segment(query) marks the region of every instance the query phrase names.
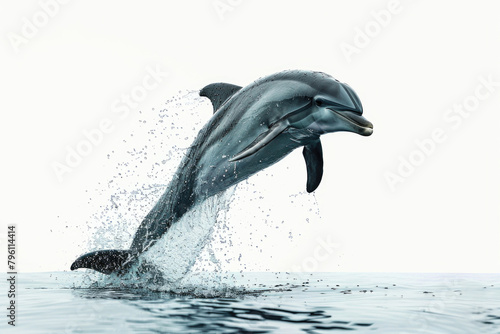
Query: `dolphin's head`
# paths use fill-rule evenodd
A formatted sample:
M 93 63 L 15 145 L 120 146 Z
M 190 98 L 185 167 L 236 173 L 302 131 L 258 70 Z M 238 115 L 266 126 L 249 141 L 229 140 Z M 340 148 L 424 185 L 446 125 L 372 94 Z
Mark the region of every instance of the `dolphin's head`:
M 357 133 L 364 136 L 370 136 L 373 132 L 373 124 L 362 116 L 363 108 L 360 99 L 354 91 L 349 85 L 340 82 L 327 74 L 319 73 L 312 84 L 314 88 L 315 94 L 312 98 L 311 114 L 314 120 L 308 127 L 321 133 L 327 133 L 341 131 L 347 131 Z

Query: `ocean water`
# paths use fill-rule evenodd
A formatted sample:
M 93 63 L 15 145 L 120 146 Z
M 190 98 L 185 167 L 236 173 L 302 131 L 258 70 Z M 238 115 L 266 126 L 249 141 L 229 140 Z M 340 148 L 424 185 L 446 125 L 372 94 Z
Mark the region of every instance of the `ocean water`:
M 350 331 L 364 333 L 500 333 L 500 274 L 320 273 L 192 273 L 190 281 L 174 287 L 162 286 L 146 280 L 121 279 L 88 272 L 48 272 L 44 273 L 20 273 L 17 278 L 16 313 L 15 328 L 7 324 L 7 296 L 2 293 L 1 303 L 3 311 L 0 333 L 322 333 Z M 6 279 L 1 281 L 0 290 L 7 291 Z

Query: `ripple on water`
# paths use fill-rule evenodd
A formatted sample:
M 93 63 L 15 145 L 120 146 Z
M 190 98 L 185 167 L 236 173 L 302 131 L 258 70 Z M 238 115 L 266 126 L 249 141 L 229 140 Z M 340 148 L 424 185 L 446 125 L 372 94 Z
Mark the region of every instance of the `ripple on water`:
M 498 333 L 500 329 L 500 293 L 498 287 L 499 275 L 439 275 L 314 273 L 299 281 L 294 274 L 264 273 L 226 274 L 217 280 L 206 273 L 197 277 L 201 286 L 188 286 L 182 291 L 150 289 L 146 286 L 93 286 L 95 273 L 62 273 L 46 274 L 22 274 L 19 283 L 19 320 L 19 330 L 23 333 L 112 333 L 116 332 L 127 333 L 328 333 L 334 331 L 344 331 L 392 333 Z M 257 286 L 252 285 L 256 282 L 262 282 Z

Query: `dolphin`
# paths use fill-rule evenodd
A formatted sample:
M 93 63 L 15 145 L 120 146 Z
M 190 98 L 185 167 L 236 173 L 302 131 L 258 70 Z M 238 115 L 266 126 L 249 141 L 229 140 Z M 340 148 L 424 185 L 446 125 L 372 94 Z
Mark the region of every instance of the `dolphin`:
M 185 155 L 163 195 L 142 221 L 128 250 L 99 250 L 77 257 L 70 269 L 87 268 L 106 274 L 126 272 L 142 253 L 151 248 L 169 229 L 175 223 L 194 206 L 242 181 L 282 159 L 296 148 L 302 147 L 307 171 L 306 192 L 313 192 L 320 184 L 323 173 L 323 156 L 320 136 L 330 132 L 346 131 L 368 136 L 373 133 L 373 125 L 362 116 L 363 110 L 360 99 L 351 87 L 322 72 L 298 70 L 289 70 L 263 77 L 245 87 L 224 83 L 212 83 L 200 90 L 199 95 L 211 99 L 214 115 L 200 131 Z

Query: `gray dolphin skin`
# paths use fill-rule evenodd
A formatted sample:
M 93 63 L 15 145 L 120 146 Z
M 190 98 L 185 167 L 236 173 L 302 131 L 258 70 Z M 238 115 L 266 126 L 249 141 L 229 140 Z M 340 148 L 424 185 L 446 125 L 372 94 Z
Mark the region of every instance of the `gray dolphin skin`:
M 71 265 L 71 269 L 88 268 L 107 274 L 126 272 L 142 253 L 146 251 L 167 232 L 170 227 L 195 205 L 216 194 L 225 190 L 282 159 L 296 148 L 302 147 L 307 169 L 307 192 L 313 192 L 321 182 L 323 171 L 323 156 L 320 136 L 330 132 L 346 131 L 368 136 L 373 132 L 373 125 L 362 116 L 363 110 L 360 100 L 352 88 L 324 73 L 298 70 L 292 70 L 274 74 L 260 79 L 243 88 L 232 84 L 216 83 L 204 87 L 200 92 L 200 96 L 208 97 L 213 104 L 214 115 L 202 129 L 188 150 L 165 192 L 144 219 L 136 232 L 129 250 L 101 250 L 82 255 Z

